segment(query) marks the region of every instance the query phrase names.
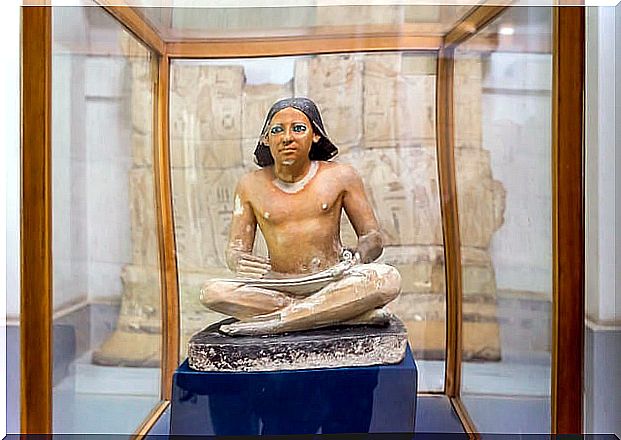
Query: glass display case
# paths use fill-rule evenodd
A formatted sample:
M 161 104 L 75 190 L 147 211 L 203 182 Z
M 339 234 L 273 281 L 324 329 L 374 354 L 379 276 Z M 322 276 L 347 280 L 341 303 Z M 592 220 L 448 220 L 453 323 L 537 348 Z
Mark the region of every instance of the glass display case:
M 60 7 L 51 9 L 51 201 L 51 253 L 54 258 L 52 269 L 52 364 L 53 432 L 133 432 L 160 400 L 161 315 L 160 270 L 157 237 L 153 163 L 155 131 L 153 118 L 155 57 L 152 51 L 101 8 Z
M 461 398 L 481 431 L 502 430 L 506 432 L 550 432 L 552 297 L 552 173 L 550 144 L 552 139 L 552 9 L 545 7 L 511 9 L 490 22 L 483 30 L 455 50 L 455 82 L 460 85 L 454 91 L 456 174 L 461 241 L 464 319 L 464 341 L 487 332 L 497 332 L 500 351 L 498 362 L 481 364 L 471 358 L 471 348 L 464 342 Z M 527 415 L 529 426 L 515 418 L 499 423 L 487 417 L 491 405 L 497 408 L 505 403 L 507 396 L 528 400 L 534 410 Z M 475 212 L 470 213 L 465 205 L 472 199 L 477 199 Z M 470 94 L 464 84 L 476 84 L 476 93 Z M 477 310 L 471 322 L 465 319 L 469 309 Z M 480 322 L 481 329 L 475 329 L 472 322 Z M 521 50 L 514 50 L 519 43 Z
M 22 326 L 22 432 L 146 433 L 169 404 L 172 374 L 183 358 L 190 335 L 223 317 L 200 304 L 200 287 L 211 278 L 228 276 L 225 256 L 235 185 L 242 174 L 257 168 L 252 155 L 268 108 L 278 99 L 306 95 L 319 104 L 327 132 L 340 151 L 335 161 L 351 164 L 361 174 L 386 243 L 380 261 L 397 267 L 402 277 L 402 295 L 387 307 L 404 321 L 419 371 L 419 393 L 446 398 L 468 432 L 580 432 L 581 410 L 580 355 L 570 341 L 582 338 L 584 285 L 583 232 L 582 213 L 582 87 L 584 20 L 582 8 L 471 5 L 347 6 L 208 8 L 162 8 L 111 6 L 104 2 L 99 6 L 23 7 L 22 264 L 22 323 L 43 323 Z M 515 399 L 528 400 L 538 419 L 505 421 L 490 417 L 490 409 Z M 357 238 L 347 219 L 340 224 L 343 243 L 354 247 Z M 254 253 L 266 256 L 265 242 L 259 238 Z M 50 371 L 34 368 L 47 363 Z

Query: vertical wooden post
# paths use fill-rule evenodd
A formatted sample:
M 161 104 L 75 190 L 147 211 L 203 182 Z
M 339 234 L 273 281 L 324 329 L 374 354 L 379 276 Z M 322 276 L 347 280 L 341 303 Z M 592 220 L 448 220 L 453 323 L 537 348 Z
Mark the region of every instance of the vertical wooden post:
M 172 376 L 179 363 L 179 349 L 180 327 L 178 281 L 174 224 L 172 199 L 171 167 L 169 145 L 169 58 L 165 55 L 157 57 L 157 71 L 155 87 L 154 112 L 154 128 L 155 136 L 154 157 L 154 169 L 156 196 L 159 248 L 162 288 L 161 304 L 162 316 L 162 344 L 161 395 L 163 400 L 170 400 L 172 387 Z
M 445 393 L 450 397 L 459 396 L 461 375 L 462 337 L 462 313 L 461 309 L 462 281 L 461 249 L 460 238 L 454 152 L 454 118 L 453 114 L 454 60 L 454 49 L 440 49 L 438 56 L 437 81 L 437 157 L 444 244 L 445 265 L 447 298 L 446 305 L 446 355 L 445 378 Z
M 557 7 L 554 11 L 552 155 L 553 161 L 553 305 L 552 400 L 552 433 L 582 433 L 583 401 L 583 383 L 585 272 L 583 149 L 583 102 L 584 90 L 585 34 L 584 7 Z
M 52 8 L 43 6 L 31 7 L 22 7 L 21 122 L 21 298 L 20 312 L 21 352 L 20 358 L 21 380 L 21 432 L 29 434 L 51 433 L 52 429 L 52 291 L 52 239 L 51 120 L 51 87 L 52 37 L 51 28 Z

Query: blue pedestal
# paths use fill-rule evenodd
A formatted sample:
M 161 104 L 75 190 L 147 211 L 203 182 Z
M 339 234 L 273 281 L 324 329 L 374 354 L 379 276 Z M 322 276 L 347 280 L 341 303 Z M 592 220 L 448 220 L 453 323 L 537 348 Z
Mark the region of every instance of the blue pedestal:
M 263 372 L 200 372 L 189 369 L 187 359 L 174 373 L 170 433 L 176 435 L 229 435 L 342 433 L 395 432 L 414 432 L 417 384 L 417 370 L 412 354 L 408 346 L 405 358 L 400 364 L 380 366 Z

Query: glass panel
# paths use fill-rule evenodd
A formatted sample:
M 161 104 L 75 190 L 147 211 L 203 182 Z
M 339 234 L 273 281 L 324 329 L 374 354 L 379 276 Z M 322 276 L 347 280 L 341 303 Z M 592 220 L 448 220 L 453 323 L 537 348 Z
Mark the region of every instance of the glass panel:
M 551 8 L 532 8 L 511 8 L 455 52 L 455 154 L 463 271 L 463 363 L 462 396 L 468 410 L 479 430 L 483 432 L 550 432 L 550 398 L 552 294 L 551 181 L 551 99 L 552 77 L 551 32 Z
M 234 205 L 233 197 L 237 181 L 244 174 L 258 169 L 253 156 L 267 112 L 272 104 L 280 98 L 307 95 L 319 105 L 328 135 L 341 151 L 335 161 L 352 164 L 362 177 L 370 200 L 385 236 L 386 247 L 380 260 L 398 267 L 402 277 L 403 294 L 389 306 L 406 322 L 420 371 L 420 391 L 442 391 L 444 384 L 445 317 L 445 293 L 442 232 L 439 202 L 436 154 L 435 109 L 436 56 L 426 53 L 351 54 L 210 61 L 206 60 L 174 61 L 171 68 L 171 146 L 173 193 L 181 299 L 183 335 L 181 348 L 184 352 L 190 334 L 224 317 L 208 310 L 199 301 L 200 286 L 212 277 L 232 277 L 226 268 L 225 254 Z M 352 228 L 342 215 L 341 240 L 346 247 L 356 247 L 357 239 Z M 255 254 L 267 255 L 264 238 L 255 240 Z
M 238 37 L 262 37 L 280 35 L 308 35 L 314 33 L 357 33 L 365 31 L 359 26 L 365 26 L 366 31 L 381 31 L 397 27 L 418 34 L 441 35 L 449 31 L 472 6 L 468 5 L 454 6 L 425 5 L 409 6 L 381 5 L 365 6 L 340 6 L 277 7 L 205 8 L 138 8 L 141 14 L 145 17 L 169 39 L 189 38 Z
M 53 259 L 54 347 L 53 430 L 58 433 L 132 433 L 159 400 L 161 327 L 160 308 L 160 286 L 154 200 L 152 103 L 153 97 L 152 55 L 100 7 L 54 7 L 53 12 L 52 110 L 53 188 Z

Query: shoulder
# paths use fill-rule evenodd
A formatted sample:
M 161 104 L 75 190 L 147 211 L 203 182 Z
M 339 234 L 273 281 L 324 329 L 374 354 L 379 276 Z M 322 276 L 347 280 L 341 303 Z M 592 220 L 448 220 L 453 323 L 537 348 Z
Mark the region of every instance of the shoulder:
M 268 181 L 271 175 L 271 167 L 267 167 L 252 171 L 251 171 L 241 176 L 238 182 L 237 187 L 237 192 L 241 193 L 245 193 L 249 190 L 259 188 L 267 181 Z
M 355 168 L 351 165 L 346 163 L 336 162 L 322 162 L 322 168 L 324 168 L 326 172 L 330 173 L 339 178 L 337 179 L 345 184 L 349 184 L 361 182 L 361 178 L 360 175 Z

